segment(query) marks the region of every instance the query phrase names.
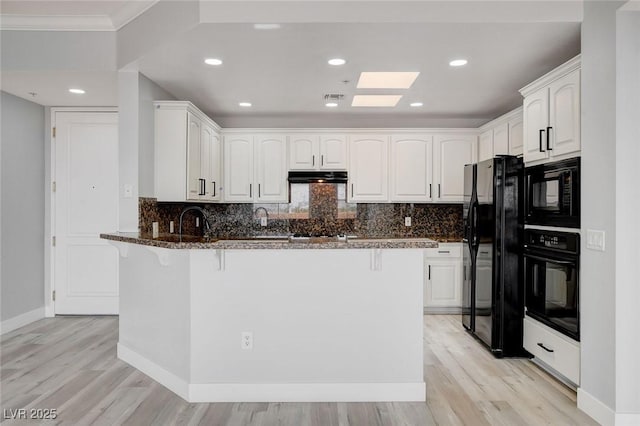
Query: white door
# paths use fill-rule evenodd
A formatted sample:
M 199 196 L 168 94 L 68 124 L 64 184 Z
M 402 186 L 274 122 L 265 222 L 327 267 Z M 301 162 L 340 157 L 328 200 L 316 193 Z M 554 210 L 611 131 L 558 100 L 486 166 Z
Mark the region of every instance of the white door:
M 187 147 L 187 164 L 188 168 L 187 173 L 188 178 L 187 197 L 188 200 L 199 200 L 204 194 L 204 190 L 201 168 L 201 151 L 202 125 L 201 120 L 196 117 L 192 114 L 188 112 Z
M 509 133 L 508 137 L 509 145 L 509 154 L 515 156 L 523 154 L 523 122 L 521 118 L 509 121 Z
M 371 202 L 388 201 L 388 137 L 377 135 L 354 135 L 351 140 L 350 153 L 350 157 L 348 197 L 348 201 L 367 202 Z
M 286 155 L 286 136 L 282 135 L 274 135 L 268 136 L 256 137 L 255 145 L 256 177 L 255 199 L 260 202 L 271 203 L 279 202 L 284 203 L 288 202 L 288 191 Z
M 432 165 L 433 161 L 432 150 L 432 136 L 422 135 L 408 136 L 391 136 L 391 155 L 390 174 L 391 200 L 403 202 L 427 202 L 432 200 Z
M 254 173 L 253 170 L 253 136 L 249 135 L 226 135 L 224 138 L 224 147 L 223 151 L 224 159 L 224 200 L 230 202 L 252 202 L 254 193 L 253 182 Z
M 549 127 L 551 128 L 550 141 L 550 155 L 555 156 L 577 152 L 581 150 L 580 137 L 580 70 L 576 70 L 552 83 L 549 87 Z
M 436 135 L 434 143 L 434 166 L 435 176 L 434 201 L 445 202 L 462 202 L 464 198 L 464 165 L 476 162 L 477 154 L 477 136 L 473 135 L 452 135 Z
M 53 251 L 54 266 L 55 314 L 118 314 L 118 250 L 113 246 L 98 237 L 100 233 L 116 232 L 118 228 L 118 130 L 117 113 L 106 112 L 94 113 L 72 112 L 56 112 L 55 119 L 56 136 L 54 142 L 54 176 L 56 191 L 53 195 L 54 211 L 53 233 L 55 240 Z
M 289 170 L 313 170 L 319 168 L 319 160 L 318 156 L 319 146 L 319 137 L 311 135 L 295 135 L 290 136 L 289 149 Z
M 548 89 L 544 88 L 526 97 L 523 103 L 524 137 L 524 150 L 523 154 L 525 163 L 548 158 L 546 146 L 546 129 L 548 121 Z
M 438 261 L 430 262 L 427 266 L 427 284 L 425 294 L 424 307 L 461 307 L 461 260 L 455 260 L 453 261 Z
M 494 146 L 494 136 L 493 129 L 490 129 L 480 134 L 479 138 L 478 149 L 478 162 L 480 162 L 493 157 Z
M 320 150 L 320 169 L 327 170 L 347 170 L 347 143 L 345 135 L 321 135 L 319 144 Z

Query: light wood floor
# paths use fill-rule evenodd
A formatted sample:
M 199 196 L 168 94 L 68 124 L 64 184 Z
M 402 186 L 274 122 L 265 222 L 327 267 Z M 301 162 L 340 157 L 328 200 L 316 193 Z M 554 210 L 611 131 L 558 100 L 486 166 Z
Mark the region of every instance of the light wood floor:
M 496 360 L 462 329 L 458 316 L 425 316 L 424 344 L 425 350 L 425 380 L 427 384 L 427 402 L 409 403 L 237 403 L 189 404 L 148 377 L 116 358 L 118 317 L 59 317 L 42 320 L 3 336 L 1 343 L 1 409 L 32 408 L 57 408 L 58 418 L 50 424 L 81 425 L 89 424 L 104 425 L 124 424 L 129 425 L 279 425 L 283 426 L 384 425 L 585 425 L 596 424 L 587 416 L 576 409 L 576 394 L 526 360 L 518 359 Z M 43 424 L 35 421 L 11 420 L 3 424 L 11 425 Z

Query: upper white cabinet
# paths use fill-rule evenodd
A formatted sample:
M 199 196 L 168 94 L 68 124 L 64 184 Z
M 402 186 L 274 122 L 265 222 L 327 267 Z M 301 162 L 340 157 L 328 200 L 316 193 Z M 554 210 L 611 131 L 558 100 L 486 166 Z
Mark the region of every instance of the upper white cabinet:
M 374 135 L 351 135 L 350 148 L 348 195 L 348 202 L 385 202 L 389 200 L 388 189 L 388 167 L 389 135 Z
M 286 135 L 265 135 L 237 134 L 233 133 L 224 136 L 224 200 L 228 202 L 244 203 L 255 202 L 271 203 L 288 202 L 287 168 L 286 161 Z
M 433 188 L 432 182 L 433 168 L 433 137 L 429 135 L 407 135 L 399 136 L 391 136 L 390 184 L 390 201 L 413 202 L 432 202 Z
M 342 135 L 297 135 L 289 135 L 289 170 L 347 170 L 347 145 L 346 136 Z
M 464 189 L 464 165 L 476 162 L 477 154 L 477 136 L 474 134 L 439 134 L 434 136 L 434 187 L 433 200 L 437 202 L 462 202 Z
M 492 158 L 498 155 L 522 155 L 522 108 L 518 108 L 482 126 L 478 142 L 478 162 Z
M 215 202 L 221 199 L 219 190 L 221 169 L 220 160 L 221 150 L 218 126 L 199 110 L 189 102 L 171 101 L 154 102 L 155 111 L 154 170 L 154 192 L 158 201 L 184 202 L 184 201 Z
M 541 163 L 548 159 L 559 159 L 576 155 L 581 150 L 580 130 L 580 56 L 571 60 L 527 86 L 520 91 L 523 96 L 524 157 L 525 163 Z

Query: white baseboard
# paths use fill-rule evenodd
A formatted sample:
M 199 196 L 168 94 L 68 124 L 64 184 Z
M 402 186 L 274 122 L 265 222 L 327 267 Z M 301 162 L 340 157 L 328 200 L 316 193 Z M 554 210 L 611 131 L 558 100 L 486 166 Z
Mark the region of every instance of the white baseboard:
M 635 426 L 640 425 L 640 413 L 616 413 L 615 418 L 615 426 Z
M 117 351 L 119 359 L 123 360 L 160 383 L 190 403 L 203 402 L 364 402 L 387 401 L 426 401 L 426 386 L 424 382 L 410 383 L 311 383 L 277 384 L 190 384 L 134 351 L 118 343 Z
M 147 375 L 167 388 L 172 391 L 188 402 L 189 386 L 188 382 L 184 380 L 160 366 L 119 343 L 117 345 L 117 354 L 118 358 L 126 362 Z
M 45 307 L 41 307 L 36 309 L 14 317 L 3 321 L 0 324 L 0 334 L 5 334 L 15 330 L 31 323 L 39 320 L 45 318 Z
M 577 407 L 599 423 L 604 426 L 614 426 L 616 423 L 616 415 L 615 411 L 593 396 L 581 388 L 578 388 L 577 393 Z

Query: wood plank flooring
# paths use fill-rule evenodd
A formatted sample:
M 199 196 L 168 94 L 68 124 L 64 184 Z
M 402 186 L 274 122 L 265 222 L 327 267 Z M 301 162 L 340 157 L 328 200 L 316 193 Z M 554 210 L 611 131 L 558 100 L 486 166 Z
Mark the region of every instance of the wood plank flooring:
M 116 358 L 118 317 L 58 317 L 41 320 L 1 337 L 0 409 L 5 410 L 23 408 L 57 409 L 58 415 L 55 420 L 42 422 L 33 420 L 2 420 L 7 425 L 53 424 L 72 425 L 185 425 L 334 426 L 491 425 L 596 425 L 594 421 L 576 408 L 576 394 L 527 360 L 517 359 L 497 360 L 461 328 L 459 316 L 441 315 L 424 316 L 425 379 L 427 386 L 427 401 L 414 403 L 250 403 L 189 404 L 145 375 Z

